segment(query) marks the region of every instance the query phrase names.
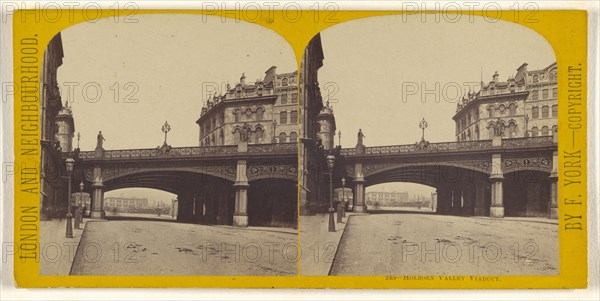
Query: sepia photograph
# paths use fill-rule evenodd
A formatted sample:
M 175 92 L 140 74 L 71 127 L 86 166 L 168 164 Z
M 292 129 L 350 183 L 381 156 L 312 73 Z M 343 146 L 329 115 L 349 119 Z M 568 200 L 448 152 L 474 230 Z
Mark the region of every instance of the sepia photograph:
M 47 46 L 42 67 L 43 93 L 41 97 L 42 135 L 40 207 L 41 275 L 209 275 L 282 276 L 297 275 L 297 198 L 299 117 L 298 71 L 294 52 L 285 39 L 270 30 L 254 24 L 211 16 L 187 14 L 138 14 L 133 22 L 115 22 L 110 18 L 74 25 L 58 33 Z
M 481 17 L 455 15 L 450 21 L 434 13 L 363 18 L 335 25 L 315 36 L 304 52 L 302 76 L 310 78 L 303 87 L 303 137 L 300 158 L 300 240 L 302 251 L 300 274 L 307 276 L 402 276 L 404 280 L 432 280 L 442 275 L 447 280 L 464 280 L 465 275 L 479 275 L 482 281 L 497 281 L 500 275 L 558 275 L 560 270 L 557 211 L 558 149 L 558 69 L 553 49 L 543 36 L 528 28 L 514 23 Z

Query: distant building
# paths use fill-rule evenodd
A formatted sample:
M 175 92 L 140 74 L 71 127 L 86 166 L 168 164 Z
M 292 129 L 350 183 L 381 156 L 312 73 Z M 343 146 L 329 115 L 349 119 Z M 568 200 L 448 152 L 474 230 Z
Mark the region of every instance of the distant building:
M 112 211 L 132 213 L 139 212 L 143 212 L 148 210 L 146 209 L 154 209 L 149 207 L 149 203 L 147 198 L 127 197 L 104 197 L 104 211 Z
M 481 81 L 481 88 L 479 92 L 471 92 L 458 103 L 456 113 L 453 117 L 455 124 L 457 141 L 490 140 L 494 137 L 494 130 L 497 124 L 501 124 L 504 130 L 502 137 L 507 138 L 533 137 L 540 136 L 550 136 L 557 131 L 558 99 L 557 64 L 553 63 L 543 69 L 528 71 L 527 64 L 521 65 L 514 76 L 510 76 L 505 82 L 499 81 L 499 75 L 496 71 L 489 83 L 485 84 Z
M 249 83 L 243 73 L 239 82 L 233 87 L 228 84 L 226 92 L 222 95 L 215 95 L 209 98 L 201 109 L 200 117 L 196 122 L 199 127 L 199 146 L 235 145 L 244 139 L 250 144 L 289 143 L 296 143 L 298 139 L 298 71 L 277 74 L 275 65 L 266 71 L 264 79 Z
M 91 208 L 91 199 L 90 194 L 85 192 L 81 193 L 79 192 L 75 192 L 77 193 L 72 193 L 71 200 L 72 204 L 79 206 L 80 204 L 83 210 L 85 208 L 86 212 L 89 212 Z
M 392 206 L 399 206 L 409 202 L 409 194 L 406 192 L 392 192 L 375 191 L 371 192 L 366 192 L 365 197 L 367 205 Z

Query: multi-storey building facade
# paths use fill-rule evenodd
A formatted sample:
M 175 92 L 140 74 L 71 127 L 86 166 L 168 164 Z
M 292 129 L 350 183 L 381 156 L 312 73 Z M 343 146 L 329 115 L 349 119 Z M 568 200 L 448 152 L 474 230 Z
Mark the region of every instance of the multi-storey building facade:
M 247 83 L 244 73 L 234 87 L 227 85 L 227 91 L 222 95 L 215 95 L 209 98 L 201 110 L 201 116 L 196 122 L 199 127 L 199 146 L 227 145 L 237 145 L 241 140 L 253 144 L 284 143 L 298 142 L 298 120 L 299 116 L 298 103 L 298 92 L 297 71 L 287 73 L 277 74 L 275 65 L 266 71 L 264 79 L 251 83 Z
M 105 211 L 130 212 L 143 211 L 141 210 L 149 209 L 149 204 L 147 198 L 128 197 L 104 197 L 104 205 Z
M 366 192 L 365 197 L 367 205 L 377 204 L 380 206 L 396 206 L 401 205 L 409 201 L 409 196 L 408 192 L 393 192 L 375 191 L 370 192 Z
M 493 76 L 491 81 L 485 85 L 482 81 L 480 91 L 476 93 L 469 92 L 457 106 L 457 110 L 453 118 L 456 125 L 456 141 L 487 140 L 492 139 L 498 126 L 503 129 L 501 137 L 510 138 L 544 136 L 551 136 L 557 129 L 558 98 L 557 79 L 557 63 L 553 63 L 540 70 L 527 71 L 527 64 L 520 65 L 515 76 L 511 76 L 504 82 L 500 82 L 497 71 Z

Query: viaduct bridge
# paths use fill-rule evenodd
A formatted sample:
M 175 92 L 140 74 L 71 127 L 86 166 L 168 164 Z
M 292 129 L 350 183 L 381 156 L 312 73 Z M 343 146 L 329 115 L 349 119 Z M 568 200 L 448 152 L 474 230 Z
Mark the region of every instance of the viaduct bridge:
M 295 226 L 297 213 L 297 162 L 298 147 L 297 143 L 266 144 L 250 144 L 243 142 L 238 145 L 222 146 L 113 150 L 98 148 L 94 151 L 78 152 L 74 172 L 74 186 L 83 180 L 87 191 L 92 197 L 91 218 L 104 218 L 103 203 L 104 193 L 116 189 L 137 187 L 158 189 L 176 194 L 178 199 L 178 221 L 240 226 L 255 225 Z
M 434 143 L 422 141 L 418 144 L 369 147 L 359 144 L 354 148 L 340 149 L 340 154 L 345 162 L 338 173 L 354 182 L 354 202 L 353 211 L 366 213 L 365 188 L 372 185 L 393 182 L 408 182 L 422 184 L 437 188 L 437 214 L 478 215 L 495 217 L 514 216 L 546 216 L 550 218 L 557 218 L 557 171 L 558 165 L 556 132 L 554 136 L 532 137 L 507 139 L 497 136 L 492 140 Z

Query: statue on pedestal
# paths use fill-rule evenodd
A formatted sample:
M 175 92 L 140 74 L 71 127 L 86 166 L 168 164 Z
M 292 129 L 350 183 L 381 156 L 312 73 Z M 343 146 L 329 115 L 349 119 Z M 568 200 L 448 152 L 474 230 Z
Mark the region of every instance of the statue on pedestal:
M 96 148 L 98 149 L 102 149 L 103 147 L 103 141 L 105 141 L 104 137 L 103 136 L 101 131 L 99 131 L 99 133 L 97 137 L 97 144 Z
M 362 132 L 362 129 L 359 129 L 358 136 L 358 140 L 357 145 L 363 145 L 363 138 L 365 138 L 365 136 Z

